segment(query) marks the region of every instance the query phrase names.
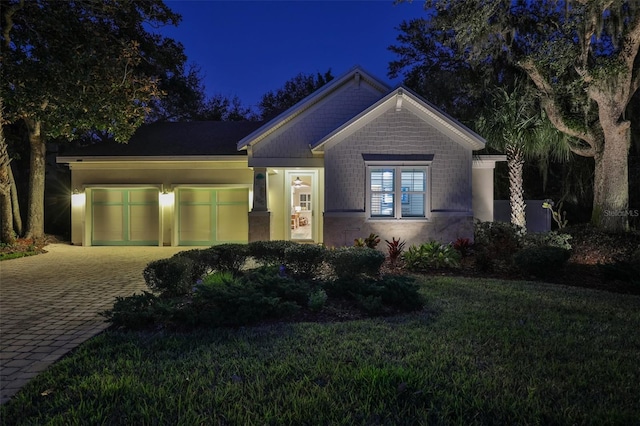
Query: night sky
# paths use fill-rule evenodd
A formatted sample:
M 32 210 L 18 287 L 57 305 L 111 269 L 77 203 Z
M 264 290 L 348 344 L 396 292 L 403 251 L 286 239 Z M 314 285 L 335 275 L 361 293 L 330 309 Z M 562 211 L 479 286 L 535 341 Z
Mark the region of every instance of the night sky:
M 271 90 L 277 90 L 288 80 L 301 72 L 307 74 L 331 70 L 334 76 L 339 76 L 358 64 L 372 74 L 393 86 L 400 84 L 401 79 L 391 80 L 387 77 L 388 63 L 397 58 L 386 48 L 395 43 L 401 21 L 425 15 L 422 0 L 394 5 L 393 0 L 375 1 L 259 1 L 164 0 L 173 11 L 182 15 L 183 19 L 178 27 L 164 27 L 160 32 L 184 44 L 189 63 L 195 63 L 200 66 L 208 95 L 238 96 L 244 106 L 255 106 L 262 95 Z

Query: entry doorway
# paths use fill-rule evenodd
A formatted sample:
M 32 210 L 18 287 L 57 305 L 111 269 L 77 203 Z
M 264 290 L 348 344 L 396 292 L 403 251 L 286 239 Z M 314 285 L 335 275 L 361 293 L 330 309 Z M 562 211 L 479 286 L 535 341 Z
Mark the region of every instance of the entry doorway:
M 285 211 L 289 211 L 288 222 L 289 237 L 291 241 L 306 242 L 314 242 L 317 228 L 316 220 L 317 202 L 317 192 L 316 188 L 317 176 L 317 172 L 313 171 L 297 171 L 287 171 L 285 180 L 288 191 L 287 203 Z

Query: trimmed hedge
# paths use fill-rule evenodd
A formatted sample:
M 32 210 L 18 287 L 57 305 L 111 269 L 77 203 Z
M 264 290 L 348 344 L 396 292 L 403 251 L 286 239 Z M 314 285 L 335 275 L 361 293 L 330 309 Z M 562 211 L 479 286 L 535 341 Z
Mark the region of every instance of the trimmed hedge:
M 351 279 L 362 275 L 370 277 L 377 277 L 380 273 L 380 269 L 385 260 L 385 255 L 377 250 L 365 247 L 345 247 L 338 248 L 328 251 L 326 259 L 332 267 L 335 274 L 339 279 L 344 278 Z
M 179 256 L 166 259 L 162 259 L 150 262 L 143 271 L 143 277 L 148 287 L 154 292 L 158 293 L 161 298 L 169 298 L 183 296 L 189 294 L 195 284 L 194 279 L 197 275 L 194 268 L 194 262 L 189 258 L 185 256 Z

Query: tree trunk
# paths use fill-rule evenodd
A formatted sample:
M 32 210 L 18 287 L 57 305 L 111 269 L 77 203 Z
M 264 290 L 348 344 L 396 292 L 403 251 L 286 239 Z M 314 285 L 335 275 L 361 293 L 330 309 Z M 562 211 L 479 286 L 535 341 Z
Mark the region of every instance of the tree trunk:
M 44 137 L 41 131 L 41 121 L 27 118 L 25 120 L 27 124 L 29 134 L 30 152 L 29 196 L 29 200 L 27 212 L 27 227 L 25 235 L 26 238 L 40 238 L 44 237 L 44 200 L 46 147 Z
M 514 145 L 508 145 L 506 149 L 509 178 L 510 205 L 511 211 L 511 223 L 526 229 L 525 205 L 523 190 L 523 171 L 524 161 L 523 154 L 520 148 Z
M 628 230 L 629 200 L 628 190 L 629 186 L 628 177 L 628 158 L 631 138 L 629 122 L 623 122 L 610 128 L 603 126 L 605 141 L 602 145 L 602 150 L 596 153 L 595 157 L 594 186 L 594 204 L 592 214 L 592 223 L 596 226 L 609 231 L 619 232 Z
M 6 143 L 3 132 L 2 120 L 2 116 L 0 116 L 0 242 L 10 244 L 15 243 L 15 236 L 13 227 L 10 192 L 11 190 L 11 183 L 9 175 L 10 171 L 10 160 Z M 2 113 L 2 102 L 0 98 L 0 114 Z
M 8 172 L 10 184 L 11 207 L 13 219 L 13 225 L 15 233 L 19 236 L 23 236 L 23 225 L 20 206 L 18 198 L 17 187 L 12 170 L 11 164 L 8 168 Z

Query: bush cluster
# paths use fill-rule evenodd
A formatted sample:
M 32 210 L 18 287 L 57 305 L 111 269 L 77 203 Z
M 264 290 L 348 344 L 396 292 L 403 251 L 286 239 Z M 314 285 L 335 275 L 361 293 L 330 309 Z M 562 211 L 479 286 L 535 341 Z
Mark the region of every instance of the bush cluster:
M 133 329 L 154 326 L 194 327 L 238 326 L 287 317 L 306 307 L 314 312 L 321 310 L 335 299 L 347 300 L 366 314 L 375 315 L 420 309 L 424 303 L 413 280 L 398 276 L 380 277 L 380 269 L 385 259 L 385 255 L 374 249 L 363 247 L 353 247 L 330 250 L 318 245 L 307 245 L 276 241 L 247 244 L 225 244 L 201 250 L 188 250 L 169 258 L 149 263 L 142 274 L 151 292 L 117 299 L 112 309 L 102 313 L 114 326 Z M 326 265 L 334 274 L 326 280 L 320 279 L 319 268 Z M 259 266 L 253 269 L 245 268 L 247 257 L 252 257 Z

